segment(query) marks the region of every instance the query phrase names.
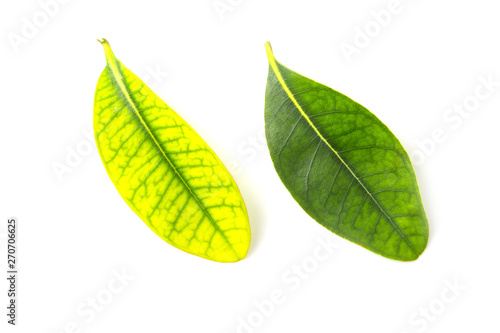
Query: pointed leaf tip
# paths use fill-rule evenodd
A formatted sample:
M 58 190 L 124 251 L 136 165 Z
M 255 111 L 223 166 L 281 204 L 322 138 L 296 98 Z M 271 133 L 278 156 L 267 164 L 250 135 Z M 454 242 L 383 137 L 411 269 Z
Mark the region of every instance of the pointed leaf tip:
M 274 57 L 272 49 L 272 47 L 269 41 L 265 43 L 265 48 L 267 57 L 269 62 L 271 62 Z
M 98 39 L 96 40 L 103 46 L 106 58 L 107 63 L 113 63 L 115 57 L 108 41 L 104 38 L 100 39 L 102 40 Z

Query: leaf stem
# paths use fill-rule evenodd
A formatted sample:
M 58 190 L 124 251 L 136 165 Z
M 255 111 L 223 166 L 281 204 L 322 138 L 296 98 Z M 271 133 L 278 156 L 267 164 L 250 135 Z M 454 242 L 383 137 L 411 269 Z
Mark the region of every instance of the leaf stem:
M 103 45 L 104 50 L 106 58 L 107 63 L 109 64 L 113 64 L 115 58 L 112 50 L 108 41 L 104 38 L 102 38 L 102 40 L 97 39 L 97 41 Z

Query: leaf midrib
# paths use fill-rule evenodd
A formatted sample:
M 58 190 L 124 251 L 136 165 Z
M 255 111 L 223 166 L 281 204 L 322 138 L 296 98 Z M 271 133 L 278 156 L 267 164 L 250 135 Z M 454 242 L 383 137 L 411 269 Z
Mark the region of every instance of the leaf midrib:
M 117 59 L 113 57 L 108 59 L 108 66 L 111 72 L 113 80 L 117 85 L 131 108 L 132 108 L 139 119 L 142 125 L 146 130 L 158 149 L 162 154 L 180 180 L 202 210 L 209 219 L 216 229 L 222 236 L 238 259 L 242 259 L 235 250 L 225 234 L 220 228 L 212 217 L 201 203 L 199 199 L 195 194 L 179 172 L 173 163 L 167 155 L 152 132 L 150 130 L 148 126 L 139 112 L 136 104 L 133 100 L 128 89 L 123 82 L 123 76 L 117 64 Z
M 266 50 L 268 57 L 269 63 L 279 82 L 300 113 L 302 117 L 306 119 L 309 124 L 314 130 L 318 136 L 337 157 L 345 167 L 358 182 L 370 197 L 380 210 L 388 219 L 393 227 L 416 255 L 419 256 L 418 252 L 392 219 L 381 206 L 378 202 L 359 178 L 355 174 L 346 162 L 342 158 L 338 153 L 323 136 L 316 127 L 304 111 L 296 99 L 283 78 L 277 64 L 278 64 L 272 53 L 270 46 L 266 45 Z

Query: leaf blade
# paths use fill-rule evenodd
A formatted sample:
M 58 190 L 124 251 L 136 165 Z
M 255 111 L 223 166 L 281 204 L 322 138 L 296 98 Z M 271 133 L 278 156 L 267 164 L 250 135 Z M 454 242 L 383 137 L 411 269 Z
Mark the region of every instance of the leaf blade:
M 372 251 L 389 258 L 406 261 L 417 259 L 425 248 L 428 240 L 428 225 L 415 176 L 408 155 L 398 140 L 383 123 L 365 108 L 344 95 L 288 69 L 275 59 L 270 44 L 266 42 L 266 51 L 269 62 L 269 72 L 266 94 L 265 116 L 266 124 L 266 136 L 274 166 L 282 181 L 297 202 L 311 217 L 331 231 Z M 395 201 L 397 205 L 391 206 L 391 201 Z
M 247 211 L 236 184 L 227 170 L 212 150 L 191 127 L 115 57 L 107 41 L 102 40 L 107 64 L 97 84 L 94 108 L 94 131 L 99 153 L 108 174 L 123 199 L 142 220 L 158 235 L 167 242 L 184 251 L 213 261 L 234 262 L 243 259 L 248 251 L 250 235 Z

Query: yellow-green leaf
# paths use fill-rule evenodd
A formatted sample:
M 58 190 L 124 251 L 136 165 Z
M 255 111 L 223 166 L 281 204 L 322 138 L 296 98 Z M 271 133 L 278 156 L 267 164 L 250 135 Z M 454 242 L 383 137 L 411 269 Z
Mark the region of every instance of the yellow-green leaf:
M 237 186 L 232 177 L 216 155 L 205 142 L 186 122 L 135 75 L 116 59 L 107 40 L 101 41 L 104 48 L 107 64 L 99 79 L 96 90 L 94 108 L 94 132 L 99 153 L 108 174 L 121 196 L 138 216 L 159 236 L 167 242 L 184 251 L 207 259 L 222 262 L 233 262 L 243 259 L 247 253 L 250 241 L 250 230 L 246 208 Z

